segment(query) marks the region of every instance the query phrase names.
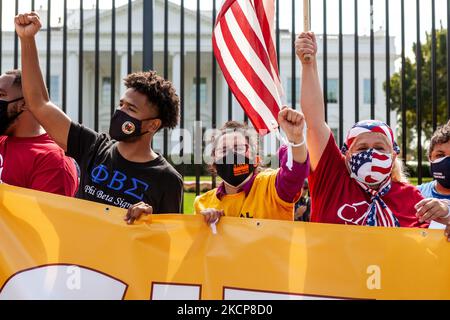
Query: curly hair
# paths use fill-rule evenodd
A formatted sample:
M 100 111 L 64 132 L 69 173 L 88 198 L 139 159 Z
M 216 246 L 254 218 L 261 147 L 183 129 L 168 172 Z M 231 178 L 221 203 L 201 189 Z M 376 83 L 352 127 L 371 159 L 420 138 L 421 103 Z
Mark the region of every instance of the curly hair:
M 180 117 L 180 100 L 172 83 L 159 76 L 155 71 L 149 71 L 147 72 L 139 72 L 128 75 L 124 80 L 125 85 L 127 89 L 131 88 L 142 94 L 146 95 L 150 103 L 156 105 L 158 112 L 158 117 L 162 122 L 161 129 L 166 128 L 173 129 L 178 125 Z
M 450 141 L 450 120 L 446 125 L 439 127 L 433 135 L 431 139 L 431 142 L 429 147 L 428 154 L 429 158 L 431 158 L 432 152 L 435 150 L 433 149 L 438 145 L 444 144 Z

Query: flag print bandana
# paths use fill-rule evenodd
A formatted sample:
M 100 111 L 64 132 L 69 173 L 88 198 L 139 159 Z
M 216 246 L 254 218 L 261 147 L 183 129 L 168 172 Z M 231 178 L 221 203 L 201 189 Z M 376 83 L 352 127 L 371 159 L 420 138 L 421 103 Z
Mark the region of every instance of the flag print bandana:
M 392 185 L 391 174 L 393 163 L 392 155 L 379 152 L 373 149 L 370 149 L 353 155 L 348 163 L 351 175 L 359 185 L 370 197 L 370 201 L 368 209 L 365 214 L 362 225 L 371 226 L 394 227 L 400 227 L 398 220 L 382 198 L 391 190 Z M 342 150 L 344 154 L 348 151 L 359 134 L 370 132 L 377 132 L 385 135 L 391 143 L 394 151 L 399 155 L 399 149 L 394 139 L 393 133 L 390 127 L 383 122 L 370 120 L 357 123 L 349 132 L 347 136 L 346 142 Z M 373 187 L 378 185 L 377 190 Z

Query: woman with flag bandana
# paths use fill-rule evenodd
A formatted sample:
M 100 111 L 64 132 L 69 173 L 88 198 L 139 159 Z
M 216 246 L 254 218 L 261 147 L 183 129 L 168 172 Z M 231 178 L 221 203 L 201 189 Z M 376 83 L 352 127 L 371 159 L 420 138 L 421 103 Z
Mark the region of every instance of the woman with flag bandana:
M 262 170 L 258 168 L 256 132 L 237 122 L 228 122 L 214 138 L 212 145 L 213 171 L 224 180 L 219 187 L 198 197 L 194 204 L 196 214 L 202 214 L 208 224 L 217 223 L 221 216 L 262 219 L 270 219 L 294 221 L 294 205 L 298 200 L 301 194 L 303 182 L 309 173 L 309 160 L 303 134 L 304 128 L 304 118 L 302 113 L 285 107 L 279 114 L 278 121 L 281 127 L 292 144 L 293 162 L 291 167 L 288 160 L 288 149 L 285 145 L 280 149 L 279 154 L 281 168 L 277 170 Z
M 296 41 L 296 52 L 303 66 L 301 103 L 308 128 L 307 137 L 312 172 L 309 179 L 312 202 L 311 222 L 371 226 L 394 227 L 417 227 L 426 228 L 430 225 L 419 218 L 416 206 L 423 198 L 418 189 L 409 184 L 402 170 L 402 164 L 398 157 L 400 151 L 395 141 L 391 128 L 383 122 L 370 120 L 357 123 L 349 132 L 343 148 L 339 150 L 330 129 L 325 121 L 324 103 L 318 73 L 316 59 L 304 59 L 305 55 L 317 56 L 317 45 L 315 34 L 308 32 L 300 35 Z

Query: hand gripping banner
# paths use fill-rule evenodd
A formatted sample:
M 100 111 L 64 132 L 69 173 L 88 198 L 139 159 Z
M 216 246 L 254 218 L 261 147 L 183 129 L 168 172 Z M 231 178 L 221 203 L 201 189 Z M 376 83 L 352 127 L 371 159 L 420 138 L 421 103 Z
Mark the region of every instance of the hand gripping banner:
M 411 229 L 375 228 L 228 218 L 224 218 L 217 226 L 217 236 L 213 234 L 202 218 L 197 216 L 167 215 L 149 217 L 133 226 L 128 226 L 123 222 L 124 211 L 99 204 L 1 185 L 0 193 L 0 300 L 17 299 L 181 299 L 185 300 L 212 299 L 450 299 L 450 248 L 441 231 Z

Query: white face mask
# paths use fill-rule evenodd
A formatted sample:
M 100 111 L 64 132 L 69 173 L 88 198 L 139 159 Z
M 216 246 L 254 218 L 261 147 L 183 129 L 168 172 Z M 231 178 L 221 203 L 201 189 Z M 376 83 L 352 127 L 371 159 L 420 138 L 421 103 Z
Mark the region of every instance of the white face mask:
M 374 149 L 368 149 L 368 150 L 353 154 L 352 155 L 348 164 L 352 178 L 357 180 L 366 185 L 372 186 L 380 184 L 384 181 L 391 175 L 393 164 L 393 158 L 391 154 L 382 153 Z

